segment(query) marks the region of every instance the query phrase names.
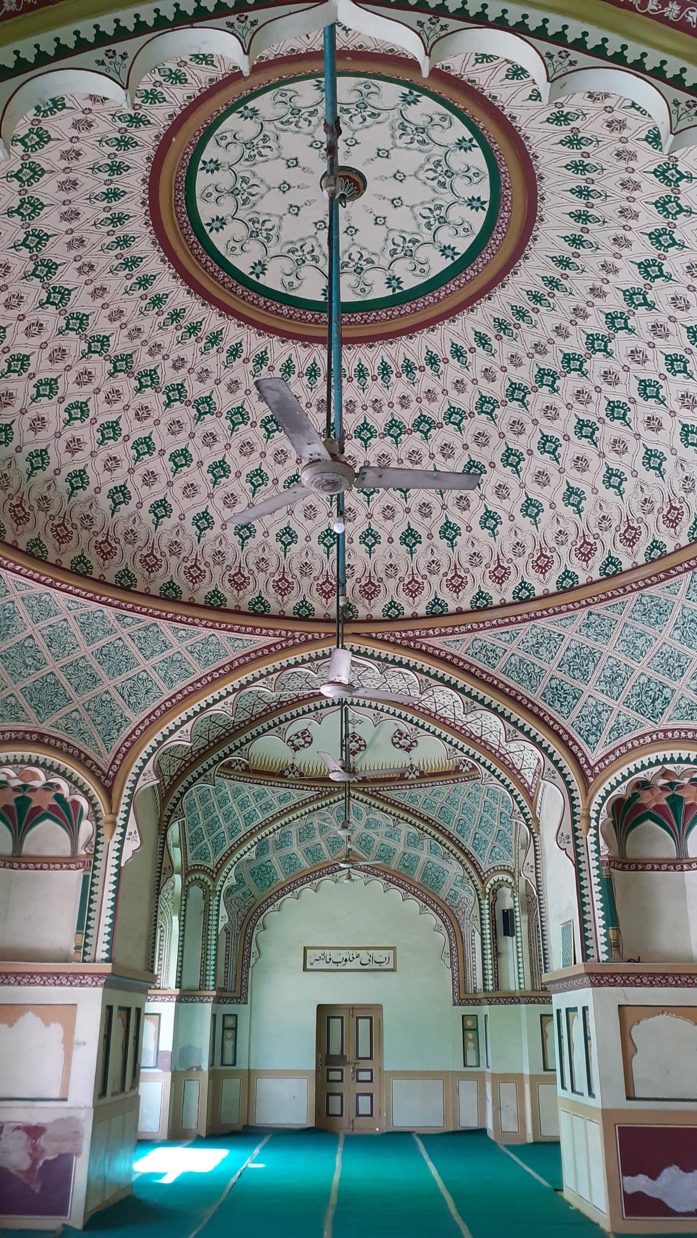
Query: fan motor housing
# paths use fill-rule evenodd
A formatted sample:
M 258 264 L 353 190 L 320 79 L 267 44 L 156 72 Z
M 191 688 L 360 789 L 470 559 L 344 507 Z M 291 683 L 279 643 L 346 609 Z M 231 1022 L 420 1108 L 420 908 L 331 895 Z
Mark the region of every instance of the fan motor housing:
M 335 494 L 340 493 L 350 488 L 355 478 L 355 472 L 349 464 L 339 459 L 310 461 L 302 470 L 301 477 L 303 485 L 316 492 L 327 494 Z

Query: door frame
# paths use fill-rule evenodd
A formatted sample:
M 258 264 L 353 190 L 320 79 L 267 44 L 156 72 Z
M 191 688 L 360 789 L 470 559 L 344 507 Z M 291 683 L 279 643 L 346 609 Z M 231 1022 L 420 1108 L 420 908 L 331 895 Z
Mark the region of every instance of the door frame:
M 320 1129 L 330 1129 L 347 1133 L 376 1134 L 383 1133 L 385 1128 L 384 1066 L 383 1059 L 383 1005 L 374 1003 L 318 1003 L 316 1011 L 315 1062 L 315 1126 Z M 329 1011 L 342 1012 L 347 1021 L 347 1027 L 355 1016 L 370 1014 L 373 1018 L 373 1067 L 375 1074 L 374 1090 L 375 1110 L 371 1119 L 374 1124 L 373 1128 L 361 1128 L 356 1132 L 353 1127 L 354 1116 L 352 1112 L 346 1114 L 345 1125 L 335 1126 L 336 1118 L 329 1128 L 322 1104 L 325 1088 L 322 1078 L 323 1067 L 321 1049 L 323 1038 L 322 1021 Z M 348 1098 L 352 1095 L 351 1081 L 346 1080 Z M 351 1066 L 348 1062 L 345 1069 L 349 1070 Z

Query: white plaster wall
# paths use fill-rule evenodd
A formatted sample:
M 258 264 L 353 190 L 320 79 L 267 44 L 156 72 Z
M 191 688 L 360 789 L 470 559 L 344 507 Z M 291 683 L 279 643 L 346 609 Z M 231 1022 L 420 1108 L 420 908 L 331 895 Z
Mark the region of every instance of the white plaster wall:
M 212 1007 L 210 1003 L 192 1002 L 178 1005 L 175 1020 L 172 1059 L 172 1070 L 184 1071 L 199 1069 L 208 1070 L 210 1046 L 210 1032 Z
M 181 983 L 183 989 L 199 989 L 201 985 L 203 965 L 202 960 L 205 909 L 203 889 L 198 885 L 192 885 L 187 892 L 186 915 L 184 923 L 184 941 Z
M 10 961 L 27 961 L 66 962 L 72 959 L 83 871 L 23 871 L 6 869 L 0 871 L 0 958 Z
M 523 1072 L 525 1068 L 525 1054 L 521 1021 L 521 1008 L 517 1005 L 495 1005 L 487 1008 L 490 1067 L 493 1074 L 506 1074 Z
M 159 1034 L 159 1052 L 173 1051 L 173 1043 L 175 1011 L 176 1007 L 173 1001 L 166 1002 L 147 1000 L 145 1004 L 145 1013 L 159 1014 L 160 1018 Z
M 114 944 L 114 961 L 144 971 L 148 969 L 150 953 L 159 814 L 155 788 L 151 787 L 138 794 L 135 805 L 136 820 L 141 840 L 140 845 L 121 871 L 118 892 Z
M 613 879 L 616 903 L 622 938 L 623 958 L 645 962 L 697 962 L 697 873 L 613 870 Z
M 315 891 L 304 889 L 297 899 L 287 898 L 277 910 L 267 914 L 255 940 L 261 954 L 251 972 L 250 999 L 251 1018 L 249 1064 L 252 1069 L 314 1070 L 315 1060 L 316 1008 L 318 1004 L 382 1004 L 385 1070 L 437 1070 L 462 1069 L 461 1011 L 452 1007 L 450 970 L 442 961 L 443 935 L 434 931 L 434 918 L 420 913 L 417 903 L 403 900 L 397 891 L 384 891 L 379 882 L 334 883 L 324 880 Z M 388 945 L 397 947 L 398 968 L 395 973 L 303 973 L 303 946 L 373 946 Z
M 498 961 L 498 990 L 505 992 L 514 991 L 517 987 L 517 980 L 515 946 L 515 938 L 505 936 L 503 930 L 503 909 L 512 911 L 514 906 L 512 891 L 506 886 L 502 886 L 497 890 L 495 902 L 496 942 Z
M 520 1023 L 520 1034 L 522 1042 L 523 1069 L 527 1074 L 540 1075 L 544 1073 L 544 1063 L 542 1049 L 542 1040 L 540 1014 L 551 1014 L 551 1001 L 549 1004 L 531 1005 L 523 1005 L 518 1008 Z M 550 1073 L 550 1079 L 555 1078 Z
M 577 951 L 579 942 L 579 928 L 577 904 L 576 876 L 574 867 L 567 854 L 558 847 L 556 837 L 562 817 L 569 818 L 562 793 L 550 783 L 543 782 L 538 803 L 538 813 L 542 858 L 543 880 L 546 900 L 551 948 L 551 971 L 561 968 L 560 924 L 573 920 Z M 569 833 L 571 828 L 565 820 Z
M 638 984 L 637 987 L 580 989 L 564 994 L 555 994 L 553 1000 L 554 1010 L 560 1009 L 566 1026 L 565 1013 L 566 1007 L 574 1007 L 580 1012 L 585 1005 L 589 1008 L 592 1043 L 591 1053 L 594 1097 L 583 1095 L 575 1098 L 588 1106 L 612 1110 L 625 1110 L 630 1113 L 637 1108 L 637 1100 L 627 1100 L 626 1093 L 618 1011 L 619 1005 L 655 1007 L 658 1015 L 663 1007 L 695 1007 L 694 989 L 688 987 L 674 988 L 647 988 Z M 660 1107 L 662 1111 L 672 1110 L 686 1112 L 686 1100 L 661 1100 Z M 664 1043 L 662 1058 L 679 1053 L 677 1041 L 670 1044 Z M 656 1086 L 665 1073 L 661 1061 L 656 1061 Z M 560 1099 L 571 1097 L 567 1070 L 567 1091 L 559 1090 Z M 686 1080 L 692 1075 L 690 1065 L 686 1063 L 684 1072 Z
M 651 1100 L 666 1098 L 685 1101 L 697 1099 L 697 1027 L 691 1020 L 660 1012 L 653 1017 L 646 1018 L 632 1028 L 631 1037 L 637 1050 L 631 1062 L 635 1097 Z

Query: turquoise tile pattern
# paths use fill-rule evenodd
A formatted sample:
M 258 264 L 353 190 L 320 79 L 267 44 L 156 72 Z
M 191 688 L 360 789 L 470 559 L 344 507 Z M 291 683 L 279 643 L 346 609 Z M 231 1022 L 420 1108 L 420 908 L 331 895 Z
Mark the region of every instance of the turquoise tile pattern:
M 423 642 L 430 650 L 462 659 L 491 683 L 492 679 L 572 739 L 589 773 L 619 743 L 650 734 L 654 739 L 657 728 L 697 729 L 697 573 L 688 573 L 677 580 L 658 585 L 642 593 L 573 613 L 474 634 L 428 636 Z
M 135 725 L 176 691 L 189 689 L 206 673 L 232 663 L 241 653 L 269 643 L 266 637 L 206 632 L 194 626 L 171 624 L 78 601 L 53 590 L 32 586 L 7 574 L 0 574 L 0 730 L 19 726 L 31 731 L 37 728 L 89 753 L 101 768 L 107 770 L 112 756 Z

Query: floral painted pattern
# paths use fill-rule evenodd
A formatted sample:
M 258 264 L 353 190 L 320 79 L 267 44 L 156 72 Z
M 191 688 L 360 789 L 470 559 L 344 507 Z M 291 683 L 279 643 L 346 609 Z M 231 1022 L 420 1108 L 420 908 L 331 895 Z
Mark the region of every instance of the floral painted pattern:
M 465 116 L 448 107 L 428 90 L 377 77 L 363 78 L 344 73 L 339 76 L 342 157 L 358 166 L 368 179 L 369 193 L 350 207 L 342 221 L 342 294 L 347 305 L 406 297 L 446 282 L 487 241 L 498 206 L 498 168 L 484 136 Z M 321 308 L 326 301 L 326 207 L 319 185 L 324 166 L 324 94 L 322 78 L 311 77 L 263 89 L 229 108 L 198 138 L 188 166 L 186 206 L 198 240 L 226 271 L 272 296 Z
M 696 272 L 691 260 L 697 192 L 690 151 L 667 157 L 657 148 L 655 127 L 635 106 L 600 93 L 543 106 L 529 80 L 511 75 L 508 63 L 470 55 L 451 61 L 447 71 L 504 105 L 533 153 L 544 200 L 529 251 L 502 285 L 470 311 L 411 338 L 346 348 L 344 402 L 349 461 L 478 471 L 483 481 L 470 496 L 400 492 L 350 497 L 347 507 L 350 613 L 378 620 L 459 612 L 524 601 L 649 565 L 697 538 Z M 47 567 L 58 565 L 98 590 L 101 580 L 140 594 L 261 615 L 331 616 L 334 599 L 333 545 L 326 501 L 314 495 L 293 510 L 233 530 L 228 515 L 294 480 L 297 467 L 285 440 L 254 391 L 254 380 L 270 371 L 285 377 L 319 427 L 323 421 L 324 349 L 264 335 L 203 306 L 162 259 L 143 206 L 143 189 L 156 143 L 188 98 L 219 79 L 224 63 L 204 63 L 184 61 L 162 66 L 144 79 L 132 114 L 62 98 L 47 102 L 20 125 L 0 180 L 4 248 L 0 369 L 0 517 L 3 539 Z

